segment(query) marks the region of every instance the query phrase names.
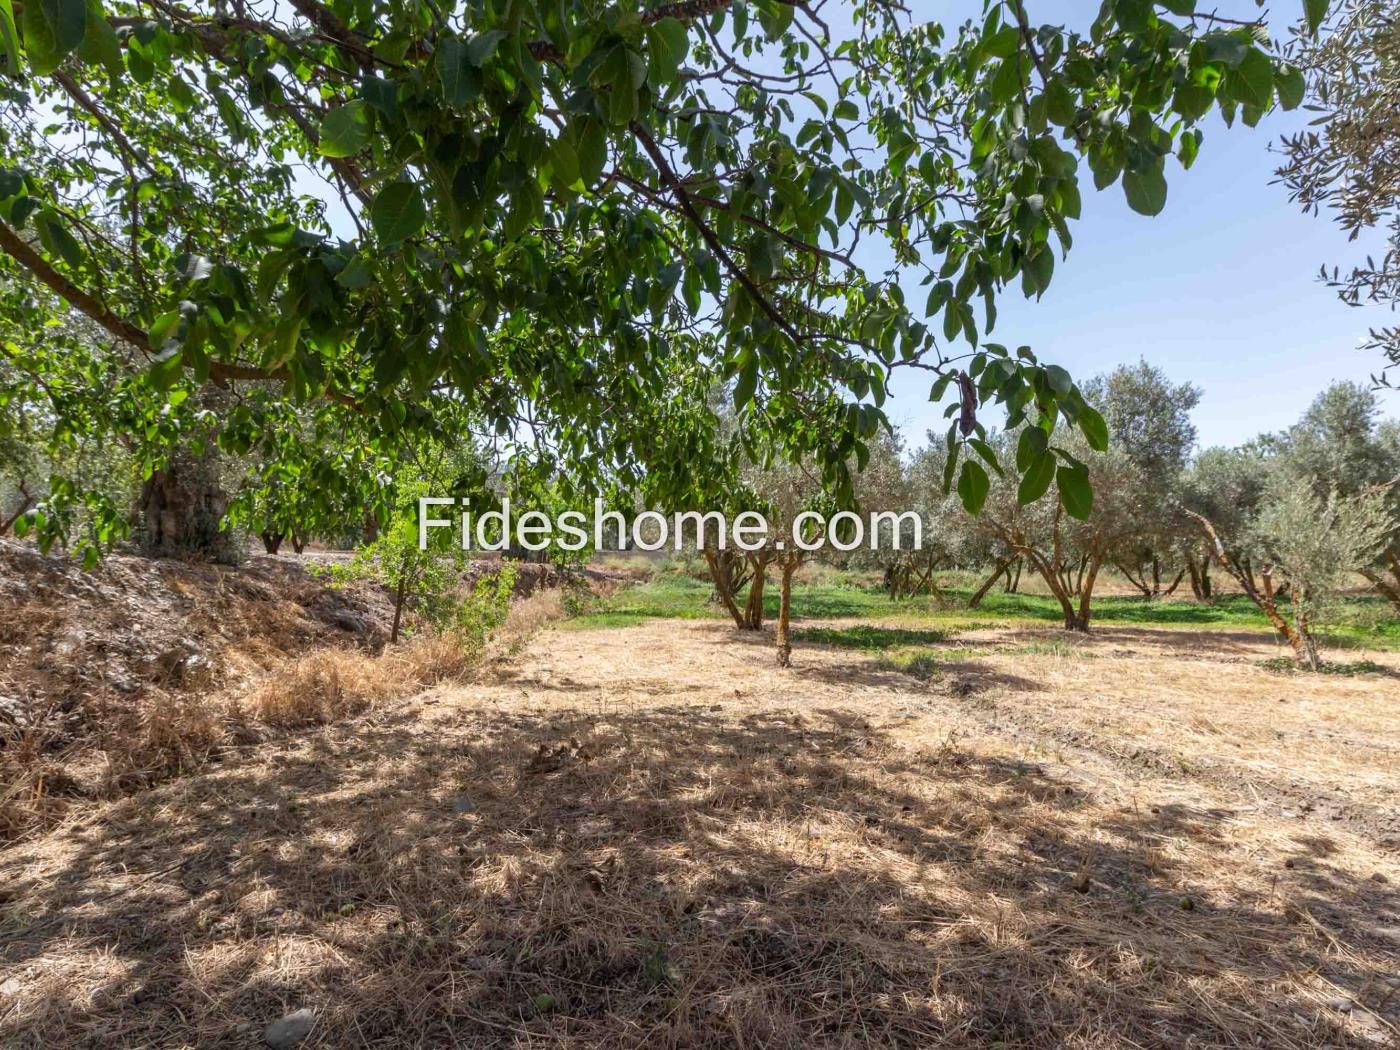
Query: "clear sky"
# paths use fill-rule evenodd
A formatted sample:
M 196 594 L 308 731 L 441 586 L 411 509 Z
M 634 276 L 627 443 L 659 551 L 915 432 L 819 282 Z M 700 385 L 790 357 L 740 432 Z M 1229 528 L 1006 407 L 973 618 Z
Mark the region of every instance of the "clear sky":
M 1169 198 L 1164 212 L 1152 219 L 1129 210 L 1118 185 L 1096 193 L 1086 166 L 1082 169 L 1083 219 L 1070 228 L 1075 241 L 1067 259 L 1059 259 L 1051 285 L 1040 301 L 1025 300 L 1016 286 L 1002 298 L 992 340 L 1011 346 L 1030 344 L 1041 359 L 1059 363 L 1082 379 L 1143 357 L 1176 381 L 1191 381 L 1204 392 L 1195 416 L 1201 446 L 1232 445 L 1295 422 L 1318 392 L 1334 380 L 1349 379 L 1366 384 L 1383 363 L 1379 355 L 1356 349 L 1369 327 L 1395 323 L 1388 310 L 1347 307 L 1316 278 L 1320 264 L 1345 266 L 1365 253 L 1324 215 L 1308 216 L 1288 201 L 1286 187 L 1271 184 L 1279 159 L 1270 146 L 1315 115 L 1272 113 L 1256 127 L 1209 125 L 1199 158 L 1188 172 L 1168 159 Z M 903 375 L 886 410 L 912 446 L 924 443 L 927 428 L 946 429 L 941 408 L 928 404 L 926 376 Z M 1044 0 L 1027 6 L 1034 22 L 1070 22 L 1099 6 L 1091 0 Z M 1379 394 L 1387 415 L 1400 416 L 1400 391 Z M 946 4 L 958 20 L 981 9 L 980 1 Z M 1297 0 L 1279 0 L 1280 16 L 1296 17 Z M 927 292 L 911 286 L 905 289 L 912 304 L 921 304 Z

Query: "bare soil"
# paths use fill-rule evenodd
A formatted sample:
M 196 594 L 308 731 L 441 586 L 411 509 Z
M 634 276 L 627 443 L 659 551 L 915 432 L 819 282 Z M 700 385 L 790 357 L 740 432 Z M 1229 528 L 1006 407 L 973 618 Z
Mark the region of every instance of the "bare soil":
M 260 1045 L 266 1024 L 303 1006 L 317 1015 L 305 1047 L 475 1047 L 1370 1047 L 1395 1045 L 1400 1017 L 1400 886 L 1395 817 L 1400 790 L 1400 676 L 1281 676 L 1257 665 L 1276 650 L 1257 634 L 1110 628 L 1066 644 L 1058 630 L 973 630 L 942 644 L 934 678 L 923 682 L 861 651 L 800 645 L 792 671 L 775 668 L 771 636 L 742 636 L 720 622 L 665 622 L 620 629 L 547 630 L 485 682 L 434 690 L 317 731 L 277 737 L 202 773 L 77 813 L 48 833 L 0 852 L 0 1038 L 18 1046 L 243 1047 Z

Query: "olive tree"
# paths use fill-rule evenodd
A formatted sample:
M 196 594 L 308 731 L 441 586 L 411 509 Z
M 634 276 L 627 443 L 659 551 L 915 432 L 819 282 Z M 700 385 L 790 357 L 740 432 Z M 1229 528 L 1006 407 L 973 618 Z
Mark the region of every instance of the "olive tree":
M 1327 3 L 1309 4 L 1308 31 L 1297 40 L 1295 56 L 1305 74 L 1311 107 L 1320 114 L 1303 130 L 1283 139 L 1280 146 L 1286 160 L 1277 172 L 1296 202 L 1314 214 L 1325 209 L 1353 240 L 1370 230 L 1384 230 L 1385 248 L 1344 270 L 1323 265 L 1321 275 L 1349 305 L 1368 303 L 1396 307 L 1400 302 L 1400 33 L 1392 0 L 1343 0 L 1326 17 Z M 1368 345 L 1382 354 L 1392 367 L 1400 364 L 1400 327 L 1391 325 L 1372 328 Z M 1313 33 L 1325 19 L 1325 33 Z

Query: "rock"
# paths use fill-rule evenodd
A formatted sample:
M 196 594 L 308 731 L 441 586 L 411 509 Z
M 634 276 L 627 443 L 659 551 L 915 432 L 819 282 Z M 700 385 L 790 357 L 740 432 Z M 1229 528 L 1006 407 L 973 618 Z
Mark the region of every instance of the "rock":
M 268 1025 L 264 1033 L 264 1042 L 274 1050 L 289 1050 L 303 1041 L 311 1032 L 315 1024 L 315 1012 L 309 1008 L 301 1008 L 286 1015 Z
M 461 814 L 469 813 L 474 811 L 476 807 L 470 798 L 465 795 L 456 795 L 452 801 L 452 808 L 454 813 Z
M 333 618 L 336 626 L 344 630 L 359 634 L 367 633 L 369 629 L 367 621 L 359 614 L 348 608 L 341 608 L 334 611 Z
M 1385 884 L 1390 880 L 1380 871 L 1375 872 L 1369 877 L 1371 882 L 1381 884 Z

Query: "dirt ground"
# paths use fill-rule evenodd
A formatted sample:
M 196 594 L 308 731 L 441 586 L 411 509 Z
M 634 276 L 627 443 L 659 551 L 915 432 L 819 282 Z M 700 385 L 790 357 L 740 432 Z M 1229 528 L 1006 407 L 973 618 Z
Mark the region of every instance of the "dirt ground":
M 1393 672 L 1351 677 L 1276 674 L 1257 665 L 1277 650 L 1259 634 L 1109 627 L 1068 643 L 1056 630 L 977 629 L 940 642 L 930 681 L 888 668 L 877 653 L 800 643 L 792 671 L 775 668 L 770 637 L 742 637 L 720 622 L 657 622 L 623 629 L 549 629 L 478 685 L 438 690 L 314 732 L 277 737 L 209 770 L 81 814 L 43 836 L 0 851 L 0 1046 L 251 1047 L 288 1010 L 313 1009 L 317 1024 L 302 1046 L 449 1047 L 1371 1047 L 1395 1045 L 1400 1026 L 1400 660 L 1368 654 Z

